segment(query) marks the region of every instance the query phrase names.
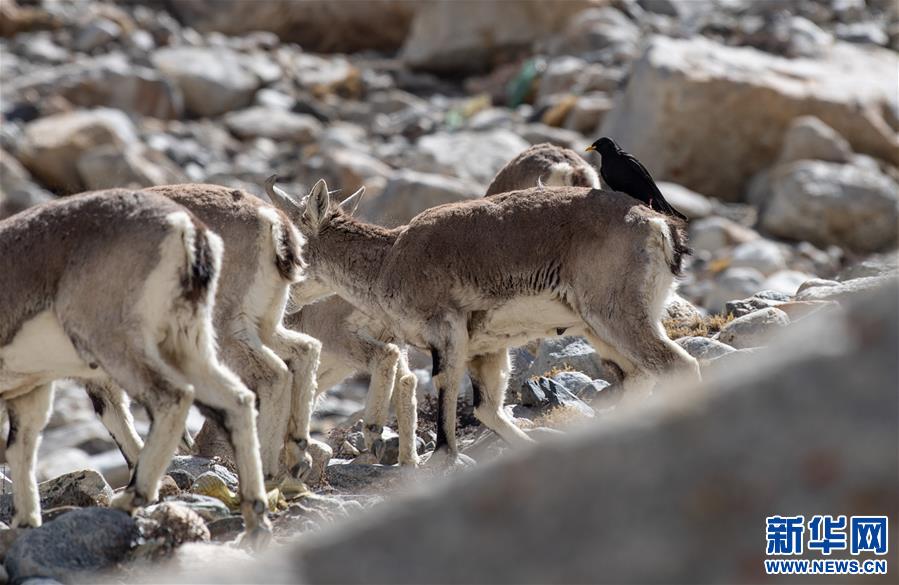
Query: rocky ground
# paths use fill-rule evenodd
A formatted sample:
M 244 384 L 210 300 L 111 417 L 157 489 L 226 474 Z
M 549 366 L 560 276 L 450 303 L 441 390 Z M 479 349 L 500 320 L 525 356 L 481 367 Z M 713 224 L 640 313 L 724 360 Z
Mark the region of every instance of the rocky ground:
M 690 218 L 691 260 L 665 322 L 667 331 L 711 373 L 753 360 L 773 336 L 804 330 L 801 320 L 844 319 L 846 302 L 895 278 L 899 191 L 899 99 L 897 95 L 899 8 L 890 0 L 751 1 L 747 0 L 573 0 L 562 3 L 512 2 L 291 1 L 179 0 L 118 3 L 0 0 L 0 219 L 42 201 L 90 189 L 199 181 L 240 187 L 262 196 L 261 180 L 276 172 L 293 192 L 303 191 L 321 176 L 347 193 L 366 185 L 363 218 L 393 226 L 434 205 L 481 196 L 497 169 L 532 143 L 550 142 L 580 150 L 601 135 L 614 136 L 655 174 L 667 199 Z M 0 555 L 13 582 L 37 575 L 72 582 L 100 570 L 132 580 L 165 558 L 187 572 L 199 560 L 246 554 L 232 545 L 242 526 L 232 498 L 237 479 L 223 463 L 180 456 L 165 481 L 162 501 L 132 519 L 105 508 L 114 490 L 128 482 L 127 468 L 80 387 L 59 383 L 54 413 L 43 438 L 38 469 L 45 520 L 59 519 L 34 532 L 0 531 Z M 307 490 L 273 496 L 271 505 L 276 541 L 282 543 L 373 506 L 398 491 L 412 491 L 427 473 L 397 469 L 397 440 L 389 428 L 373 453 L 363 452 L 358 420 L 368 380 L 359 377 L 330 390 L 317 407 L 316 432 L 333 448 L 333 458 Z M 583 340 L 562 337 L 515 350 L 508 408 L 524 427 L 563 428 L 584 420 L 614 422 L 618 379 Z M 502 455 L 506 447 L 477 423 L 465 398 L 459 412 L 462 451 L 482 463 Z M 434 406 L 428 359 L 412 356 L 419 383 L 421 455 L 433 449 Z M 10 482 L 2 481 L 0 522 L 10 518 Z M 229 543 L 210 551 L 191 542 Z M 196 432 L 203 419 L 193 412 L 188 426 Z M 145 415 L 135 412 L 140 433 L 148 429 Z

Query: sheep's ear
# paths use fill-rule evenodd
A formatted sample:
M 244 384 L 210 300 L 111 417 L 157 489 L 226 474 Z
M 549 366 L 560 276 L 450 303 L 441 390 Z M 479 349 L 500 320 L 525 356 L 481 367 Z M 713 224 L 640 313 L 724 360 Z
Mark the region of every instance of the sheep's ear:
M 345 199 L 339 204 L 339 208 L 345 213 L 351 216 L 354 215 L 363 197 L 366 188 L 362 186 L 354 193 Z
M 327 185 L 324 179 L 319 179 L 313 187 L 305 200 L 305 210 L 304 214 L 313 225 L 318 226 L 323 222 L 327 215 L 330 204 L 330 196 Z
M 277 175 L 271 175 L 265 182 L 265 190 L 271 201 L 274 205 L 288 215 L 288 217 L 295 221 L 299 218 L 303 211 L 303 206 L 283 190 L 276 185 Z

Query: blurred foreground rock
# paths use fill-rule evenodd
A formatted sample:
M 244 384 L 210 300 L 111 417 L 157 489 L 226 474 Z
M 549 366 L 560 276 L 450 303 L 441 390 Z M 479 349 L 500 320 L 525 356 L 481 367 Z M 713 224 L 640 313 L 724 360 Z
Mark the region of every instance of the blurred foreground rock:
M 673 387 L 668 400 L 510 457 L 396 505 L 389 512 L 358 519 L 323 538 L 275 554 L 248 567 L 246 577 L 347 583 L 482 582 L 756 582 L 764 579 L 764 517 L 774 514 L 887 514 L 890 518 L 891 542 L 897 539 L 899 476 L 896 455 L 899 374 L 895 357 L 899 347 L 898 287 L 895 278 L 877 290 L 857 297 L 843 317 L 809 318 L 772 347 L 748 360 L 732 360 L 700 391 Z
M 70 512 L 39 528 L 28 531 L 15 542 L 6 555 L 5 566 L 13 583 L 20 583 L 29 578 L 50 578 L 65 583 L 88 582 L 93 579 L 93 572 L 111 568 L 117 563 L 124 560 L 139 537 L 136 522 L 127 514 L 119 510 L 90 508 Z

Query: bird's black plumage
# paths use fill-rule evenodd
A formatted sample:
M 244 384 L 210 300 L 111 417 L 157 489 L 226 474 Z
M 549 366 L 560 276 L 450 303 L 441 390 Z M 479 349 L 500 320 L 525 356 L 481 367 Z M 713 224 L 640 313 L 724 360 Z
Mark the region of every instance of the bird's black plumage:
M 652 209 L 686 221 L 686 217 L 670 205 L 665 199 L 647 169 L 634 157 L 621 149 L 619 145 L 607 137 L 602 137 L 587 148 L 587 151 L 598 151 L 602 158 L 600 173 L 602 178 L 609 187 L 617 191 L 623 192 L 641 201 Z

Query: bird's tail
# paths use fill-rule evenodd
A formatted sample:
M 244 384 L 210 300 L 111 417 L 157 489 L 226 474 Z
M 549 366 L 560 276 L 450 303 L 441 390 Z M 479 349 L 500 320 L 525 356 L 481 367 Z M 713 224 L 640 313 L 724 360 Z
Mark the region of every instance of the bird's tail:
M 658 211 L 667 215 L 675 217 L 683 221 L 687 221 L 687 217 L 672 206 L 663 198 L 658 198 L 655 202 L 658 208 L 657 211 Z

